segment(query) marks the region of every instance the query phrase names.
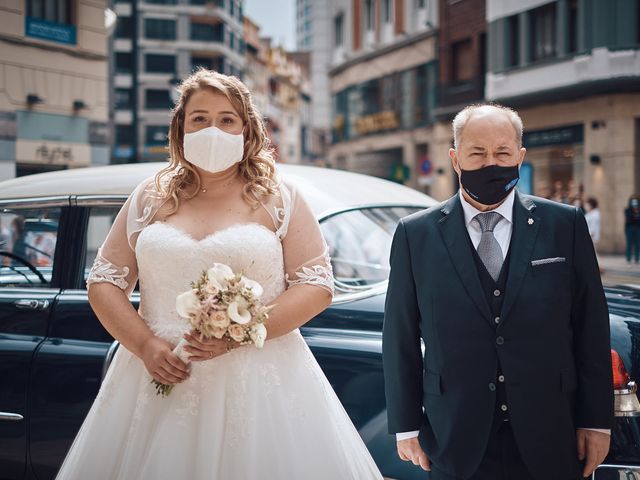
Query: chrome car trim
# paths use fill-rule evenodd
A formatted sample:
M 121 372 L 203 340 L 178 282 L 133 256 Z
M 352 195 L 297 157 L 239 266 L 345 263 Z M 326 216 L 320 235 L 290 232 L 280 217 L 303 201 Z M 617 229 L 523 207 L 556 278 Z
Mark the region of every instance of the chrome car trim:
M 386 293 L 388 282 L 386 281 L 372 287 L 365 289 L 367 290 L 345 293 L 337 293 L 333 300 L 332 305 L 337 305 L 346 303 L 358 300 L 369 298 L 377 295 Z
M 120 345 L 117 340 L 112 342 L 107 351 L 103 365 L 102 373 L 101 378 L 101 384 L 104 379 L 118 347 Z
M 624 465 L 604 464 L 600 464 L 596 469 L 590 477 L 592 480 L 596 480 L 596 474 L 601 470 L 612 470 L 616 471 L 622 475 L 618 478 L 625 478 L 629 480 L 640 480 L 640 466 L 634 465 Z M 628 477 L 629 474 L 633 475 L 633 477 Z
M 128 197 L 125 195 L 79 195 L 73 197 L 72 201 L 73 205 L 78 206 L 122 206 Z
M 55 196 L 51 197 L 41 197 L 19 198 L 0 200 L 0 214 L 2 209 L 9 208 L 34 208 L 58 206 L 62 207 L 71 205 L 69 196 Z
M 432 205 L 420 204 L 409 204 L 387 203 L 379 203 L 377 204 L 362 204 L 345 208 L 340 208 L 328 210 L 323 212 L 317 216 L 319 222 L 324 221 L 334 216 L 352 211 L 367 209 L 365 210 L 380 208 L 412 208 L 423 209 L 430 208 Z
M 20 421 L 24 419 L 23 415 L 13 413 L 5 412 L 0 412 L 0 421 Z
M 620 395 L 636 393 L 637 389 L 637 385 L 634 381 L 630 381 L 627 385 L 626 387 L 628 388 L 624 389 L 617 389 L 619 390 L 614 389 L 614 394 Z

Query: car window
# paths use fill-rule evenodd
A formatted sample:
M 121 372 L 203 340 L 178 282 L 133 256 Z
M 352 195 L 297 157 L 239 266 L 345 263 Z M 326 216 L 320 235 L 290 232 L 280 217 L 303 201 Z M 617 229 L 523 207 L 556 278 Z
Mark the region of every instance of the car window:
M 337 293 L 348 293 L 366 290 L 389 279 L 389 258 L 391 243 L 397 224 L 401 218 L 419 210 L 411 207 L 377 207 L 346 211 L 332 216 L 321 222 L 322 231 L 329 246 Z
M 86 289 L 86 281 L 95 259 L 98 250 L 104 241 L 121 207 L 112 206 L 114 207 L 97 207 L 91 208 L 88 222 L 86 244 L 86 252 L 84 262 L 84 280 L 83 285 Z
M 43 288 L 50 287 L 51 283 L 61 208 L 56 207 L 32 209 L 7 207 L 0 210 L 0 287 L 24 287 Z

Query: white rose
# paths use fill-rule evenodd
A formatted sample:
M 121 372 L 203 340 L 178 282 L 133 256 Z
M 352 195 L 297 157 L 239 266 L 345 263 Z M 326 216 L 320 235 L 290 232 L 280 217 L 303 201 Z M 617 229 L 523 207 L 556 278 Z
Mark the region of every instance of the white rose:
M 223 290 L 226 286 L 227 282 L 234 277 L 233 271 L 227 265 L 219 263 L 214 263 L 212 267 L 207 270 L 207 276 L 210 284 L 219 290 Z
M 227 313 L 231 319 L 238 324 L 244 325 L 250 322 L 251 318 L 251 314 L 248 308 L 249 306 L 247 301 L 243 297 L 238 295 L 228 306 Z
M 251 326 L 250 336 L 252 340 L 257 348 L 262 348 L 266 340 L 267 334 L 267 330 L 263 323 L 259 323 Z
M 245 339 L 245 335 L 246 335 L 244 327 L 238 324 L 233 324 L 228 328 L 228 332 L 231 338 L 237 342 L 241 342 Z
M 179 315 L 184 318 L 188 318 L 199 310 L 200 304 L 199 300 L 194 291 L 195 290 L 190 290 L 179 295 L 176 299 L 176 310 Z
M 250 289 L 255 297 L 259 299 L 262 295 L 263 293 L 263 289 L 261 285 L 257 282 L 248 278 L 243 276 L 241 279 L 241 281 L 246 288 Z

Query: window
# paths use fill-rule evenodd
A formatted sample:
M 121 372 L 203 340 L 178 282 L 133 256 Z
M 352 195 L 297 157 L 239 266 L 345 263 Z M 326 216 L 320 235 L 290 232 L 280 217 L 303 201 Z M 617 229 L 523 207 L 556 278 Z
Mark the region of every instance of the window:
M 145 134 L 146 142 L 146 146 L 164 146 L 167 144 L 168 126 L 166 125 L 161 125 L 157 126 L 146 126 L 146 136 Z
M 123 74 L 131 73 L 132 69 L 133 61 L 132 54 L 129 52 L 116 52 L 115 57 L 116 73 L 125 73 Z
M 26 4 L 27 10 L 27 16 L 33 18 L 61 24 L 71 24 L 71 12 L 72 8 L 71 0 L 27 0 Z
M 392 239 L 398 222 L 401 218 L 417 211 L 417 208 L 399 207 L 381 207 L 379 208 L 365 208 L 344 212 L 331 217 L 321 223 L 321 228 L 328 245 L 336 286 L 337 293 L 346 293 L 354 291 L 361 291 L 365 288 L 381 284 L 387 281 L 390 269 L 389 258 Z
M 174 0 L 144 0 L 145 3 L 149 3 L 163 5 L 176 5 L 178 1 Z
M 209 41 L 222 42 L 224 38 L 224 25 L 221 23 L 216 24 L 202 23 L 191 23 L 191 34 L 190 38 L 193 40 L 202 41 Z
M 134 134 L 132 125 L 115 125 L 115 142 L 116 146 L 122 147 L 129 146 L 133 144 L 133 134 Z
M 220 72 L 222 71 L 223 58 L 219 57 L 218 58 L 212 57 L 199 57 L 195 56 L 191 58 L 192 70 L 196 70 L 200 66 L 208 69 Z
M 144 23 L 145 29 L 145 37 L 150 39 L 169 40 L 176 40 L 176 24 L 175 20 L 157 19 L 145 19 Z
M 230 15 L 233 19 L 233 17 L 235 13 L 235 0 L 230 0 L 229 3 L 229 7 Z
M 426 0 L 416 0 L 416 8 L 419 9 L 424 9 L 426 6 Z
M 174 55 L 154 54 L 146 54 L 145 59 L 146 71 L 152 73 L 174 73 L 176 65 L 176 58 Z
M 132 18 L 128 17 L 118 16 L 116 24 L 116 37 L 119 38 L 129 39 L 132 38 L 133 30 Z
M 0 256 L 0 287 L 14 287 L 45 288 L 51 286 L 53 268 L 61 209 L 58 207 L 54 208 L 25 209 L 19 208 L 7 208 L 0 211 Z
M 535 9 L 530 12 L 531 50 L 531 61 L 537 61 L 557 56 L 556 43 L 556 3 L 551 3 Z
M 340 47 L 343 46 L 344 24 L 344 15 L 345 14 L 341 13 L 335 17 L 334 20 L 335 44 L 336 47 Z
M 171 99 L 169 90 L 163 90 L 147 89 L 145 92 L 145 105 L 147 109 L 169 109 L 173 107 L 173 103 Z
M 116 88 L 114 93 L 115 97 L 115 106 L 116 110 L 120 110 L 124 109 L 126 110 L 132 108 L 132 89 Z
M 456 42 L 452 45 L 451 66 L 451 78 L 452 82 L 464 82 L 472 79 L 474 75 L 472 56 L 473 51 L 471 38 Z
M 578 14 L 577 0 L 570 0 L 568 7 L 568 43 L 567 47 L 568 49 L 568 53 L 576 53 L 578 50 L 578 30 L 577 26 Z M 640 26 L 640 18 L 638 24 Z
M 110 229 L 119 211 L 119 207 L 101 207 L 91 209 L 87 229 L 87 238 L 86 251 L 84 265 L 84 277 L 83 286 L 86 286 L 86 281 L 95 259 L 99 248 L 105 240 Z
M 507 67 L 513 67 L 519 65 L 519 57 L 520 41 L 518 17 L 516 14 L 507 18 L 507 38 L 508 52 L 505 61 Z
M 375 14 L 374 8 L 374 4 L 373 0 L 364 0 L 364 15 L 365 31 L 373 31 L 375 26 L 374 16 Z
M 383 12 L 383 19 L 384 23 L 391 23 L 393 18 L 393 0 L 383 0 L 382 4 Z
M 234 32 L 231 31 L 229 34 L 229 45 L 232 51 L 233 50 L 235 49 L 235 37 Z

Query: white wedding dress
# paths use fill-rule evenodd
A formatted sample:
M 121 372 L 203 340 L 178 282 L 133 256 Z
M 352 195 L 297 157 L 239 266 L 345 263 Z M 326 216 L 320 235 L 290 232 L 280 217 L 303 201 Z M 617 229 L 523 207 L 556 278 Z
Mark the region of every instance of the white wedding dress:
M 382 478 L 373 460 L 297 328 L 287 335 L 268 341 L 261 350 L 251 346 L 238 348 L 213 360 L 191 363 L 191 378 L 175 386 L 169 397 L 158 396 L 142 361 L 122 346 L 117 351 L 96 399 L 58 475 L 57 479 L 128 480 L 290 480 L 365 480 Z M 156 335 L 175 344 L 190 327 L 176 314 L 175 297 L 188 289 L 192 281 L 215 262 L 223 263 L 261 283 L 264 288 L 263 302 L 269 303 L 287 288 L 282 245 L 279 234 L 258 223 L 237 224 L 198 240 L 168 223 L 152 222 L 139 229 L 135 248 L 141 297 L 139 313 Z M 112 269 L 111 284 L 120 281 Z M 102 265 L 114 266 L 101 256 Z

